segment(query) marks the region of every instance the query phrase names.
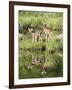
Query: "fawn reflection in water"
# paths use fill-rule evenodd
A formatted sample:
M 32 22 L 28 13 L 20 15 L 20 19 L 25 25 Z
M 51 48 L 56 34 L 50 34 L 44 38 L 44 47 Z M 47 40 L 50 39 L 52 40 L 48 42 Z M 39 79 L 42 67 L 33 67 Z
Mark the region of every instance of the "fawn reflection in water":
M 50 53 L 47 51 L 30 51 L 26 50 L 28 51 L 20 50 L 20 55 L 19 59 L 20 57 L 19 62 L 19 79 L 32 78 L 39 78 L 54 77 L 62 77 L 63 75 L 63 57 L 56 53 Z

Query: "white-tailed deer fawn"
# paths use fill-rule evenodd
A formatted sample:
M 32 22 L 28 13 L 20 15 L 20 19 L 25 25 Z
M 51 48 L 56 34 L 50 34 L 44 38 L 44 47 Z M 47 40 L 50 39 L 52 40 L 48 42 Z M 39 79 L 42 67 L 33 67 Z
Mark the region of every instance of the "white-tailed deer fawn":
M 33 31 L 33 29 L 32 28 L 28 28 L 28 30 L 31 34 L 32 38 L 32 42 L 36 42 L 41 40 L 40 34 L 39 31 Z
M 52 29 L 48 27 L 46 23 L 44 23 L 43 26 L 43 31 L 45 34 L 45 40 L 47 41 L 52 38 Z

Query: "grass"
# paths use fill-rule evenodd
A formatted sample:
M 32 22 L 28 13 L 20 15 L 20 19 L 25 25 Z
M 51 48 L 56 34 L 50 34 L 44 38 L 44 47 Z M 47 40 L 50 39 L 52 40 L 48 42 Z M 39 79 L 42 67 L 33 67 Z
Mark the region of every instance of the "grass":
M 19 33 L 22 33 L 23 34 L 22 39 L 23 40 L 19 39 L 19 79 L 37 78 L 58 77 L 62 77 L 63 75 L 63 49 L 62 51 L 63 47 L 63 41 L 61 40 L 57 40 L 56 37 L 61 33 L 58 31 L 62 29 L 63 21 L 63 13 L 58 13 L 54 12 L 56 13 L 50 12 L 51 13 L 43 12 L 35 12 L 29 11 L 31 12 L 25 11 L 19 11 Z M 46 41 L 44 42 L 32 42 L 32 38 L 30 33 L 28 33 L 28 27 L 32 28 L 37 31 L 38 30 L 42 30 L 43 23 L 41 22 L 44 21 L 49 27 L 53 28 L 53 34 L 52 39 L 49 39 L 47 43 Z M 40 63 L 35 64 L 31 63 L 34 61 L 37 60 L 35 61 Z
M 55 37 L 59 34 L 55 34 L 55 32 L 53 38 L 53 39 L 48 41 L 49 42 L 32 42 L 32 40 L 31 35 L 29 38 L 29 35 L 24 35 L 22 38 L 24 39 L 20 40 L 19 41 L 19 48 L 22 49 L 26 49 L 31 48 L 29 49 L 42 48 L 44 46 L 46 46 L 47 49 L 55 49 L 55 50 L 61 47 L 62 47 L 63 42 L 61 41 L 63 40 L 56 40 L 56 38 L 54 38 Z
M 53 38 L 53 39 L 48 41 L 48 43 L 44 42 L 46 43 L 38 43 L 40 42 L 31 43 L 32 41 L 30 36 L 28 35 L 30 37 L 27 37 L 27 35 L 22 37 L 24 38 L 21 40 L 19 40 L 19 56 L 20 54 L 19 61 L 19 77 L 20 79 L 27 78 L 37 78 L 52 77 L 62 77 L 63 75 L 63 61 L 62 50 L 60 53 L 59 48 L 62 48 L 63 43 L 62 40 L 57 40 Z M 41 61 L 41 65 L 32 65 L 32 57 L 32 56 L 36 58 L 39 58 Z M 44 44 L 45 47 L 46 45 L 47 50 L 45 51 L 37 50 L 39 51 L 33 50 L 36 48 L 42 48 Z M 47 64 L 47 67 L 44 69 L 43 70 L 43 65 L 46 64 Z M 32 66 L 32 69 L 28 69 L 29 64 L 30 66 L 31 64 Z M 46 71 L 46 74 L 41 74 L 43 71 L 44 70 Z M 54 53 L 50 53 L 51 50 L 54 50 Z M 57 37 L 55 36 L 59 35 L 54 33 L 54 37 Z M 29 49 L 31 50 L 28 50 Z
M 62 56 L 59 56 L 57 52 L 53 54 L 52 55 L 47 52 L 27 52 L 22 51 L 22 55 L 19 60 L 19 77 L 20 79 L 29 78 L 42 78 L 46 77 L 44 78 L 49 77 L 62 77 L 63 75 L 63 60 Z M 32 69 L 28 69 L 28 67 L 27 69 L 28 65 L 32 63 L 32 55 L 33 55 L 41 59 L 41 61 L 43 61 L 41 64 L 43 65 L 32 65 Z M 45 63 L 49 66 L 45 68 L 46 74 L 41 74 L 43 70 L 43 66 Z M 47 53 L 48 55 L 45 54 Z M 44 56 L 44 60 L 43 58 Z
M 26 33 L 27 32 L 28 27 L 34 28 L 32 28 L 38 30 L 38 29 L 41 30 L 43 25 L 43 22 L 46 23 L 50 27 L 53 28 L 53 30 L 61 30 L 63 26 L 63 13 L 59 13 L 58 12 L 56 13 L 56 12 L 32 12 L 32 11 L 19 11 L 19 25 L 20 25 L 19 30 L 21 33 Z M 44 21 L 42 22 L 42 21 Z

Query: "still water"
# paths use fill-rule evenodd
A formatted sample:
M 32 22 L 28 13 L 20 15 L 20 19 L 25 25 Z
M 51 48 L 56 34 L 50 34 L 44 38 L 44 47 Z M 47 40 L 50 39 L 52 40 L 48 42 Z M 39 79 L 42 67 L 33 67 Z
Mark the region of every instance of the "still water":
M 19 55 L 19 79 L 23 79 L 27 78 L 25 79 L 30 78 L 40 78 L 55 77 L 62 77 L 63 75 L 63 56 L 59 53 L 58 52 L 50 53 L 47 51 L 33 51 L 25 50 L 27 51 L 23 50 L 20 50 Z

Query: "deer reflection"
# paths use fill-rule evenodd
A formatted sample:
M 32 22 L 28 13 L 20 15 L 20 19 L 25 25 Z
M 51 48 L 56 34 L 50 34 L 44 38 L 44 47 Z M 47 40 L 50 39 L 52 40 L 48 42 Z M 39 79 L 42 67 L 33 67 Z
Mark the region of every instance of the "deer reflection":
M 32 54 L 32 65 L 40 65 L 44 63 L 45 61 L 45 56 L 43 55 L 40 56 L 38 53 L 35 55 Z
M 41 74 L 46 74 L 46 70 L 45 69 L 47 68 L 47 64 L 46 64 L 48 60 L 48 52 L 46 52 L 42 55 L 38 55 L 40 54 L 33 55 L 32 53 L 32 63 L 30 64 L 41 67 Z
M 31 57 L 31 60 L 32 58 L 31 62 L 27 62 L 29 63 L 24 65 L 24 66 L 26 70 L 30 71 L 34 69 L 36 66 L 36 68 L 40 68 L 41 69 L 40 74 L 42 75 L 47 74 L 48 65 L 47 61 L 48 63 L 48 52 L 43 52 L 45 53 L 39 52 L 34 52 L 36 53 L 32 52 L 30 53 Z

